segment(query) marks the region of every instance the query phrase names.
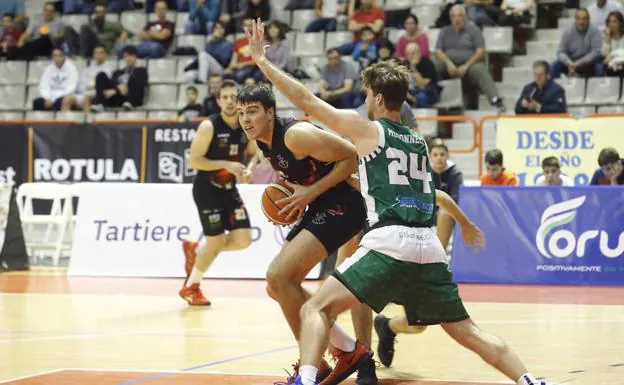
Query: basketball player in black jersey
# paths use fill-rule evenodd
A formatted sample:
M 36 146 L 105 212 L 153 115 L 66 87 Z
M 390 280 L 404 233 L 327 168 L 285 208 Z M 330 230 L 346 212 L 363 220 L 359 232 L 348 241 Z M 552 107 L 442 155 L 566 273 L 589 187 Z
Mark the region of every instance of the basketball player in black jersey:
M 238 95 L 239 121 L 248 138 L 256 141 L 257 146 L 294 190 L 294 195 L 277 203 L 286 203 L 281 213 L 300 220 L 287 236 L 287 241 L 269 266 L 267 273 L 267 293 L 279 303 L 295 338 L 299 340 L 301 323 L 299 313 L 302 305 L 310 295 L 302 288 L 301 283 L 312 268 L 363 229 L 365 218 L 364 202 L 358 192 L 347 182 L 357 167 L 355 147 L 349 142 L 308 122 L 276 117 L 276 101 L 268 84 L 257 84 L 242 89 Z M 342 351 L 361 353 L 366 350 L 352 346 L 352 340 L 345 346 L 346 336 L 336 325 L 332 330 L 331 344 Z M 319 381 L 329 375 L 322 384 L 334 385 L 329 367 L 326 363 L 319 373 Z
M 211 116 L 200 124 L 190 148 L 190 164 L 198 172 L 193 184 L 193 197 L 197 207 L 206 241 L 205 245 L 196 256 L 193 247 L 185 246 L 186 262 L 185 266 L 187 277 L 183 287 L 178 294 L 191 305 L 211 305 L 200 289 L 201 280 L 205 272 L 221 251 L 245 249 L 251 242 L 250 223 L 247 212 L 236 187 L 237 180 L 247 181 L 251 172 L 242 164 L 247 156 L 252 156 L 256 147 L 250 143 L 238 124 L 236 100 L 238 89 L 237 83 L 225 79 L 217 94 L 217 102 L 222 112 Z

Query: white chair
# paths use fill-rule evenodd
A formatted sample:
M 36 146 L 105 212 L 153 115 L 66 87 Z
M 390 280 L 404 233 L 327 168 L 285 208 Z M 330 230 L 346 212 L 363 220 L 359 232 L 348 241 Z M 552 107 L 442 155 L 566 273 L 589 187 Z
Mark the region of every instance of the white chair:
M 325 51 L 324 45 L 325 41 L 325 32 L 318 32 L 316 33 L 297 33 L 295 39 L 295 47 L 294 56 L 309 56 L 324 55 Z
M 14 84 L 18 84 L 22 85 L 26 82 L 27 66 L 27 62 L 23 61 L 8 61 L 6 62 L 0 63 L 0 84 L 5 85 Z
M 523 86 L 532 81 L 532 67 L 503 67 L 503 82 L 509 84 L 517 84 Z
M 430 109 L 426 108 L 417 108 L 412 110 L 418 124 L 418 128 L 419 132 L 423 135 L 438 136 L 438 124 L 436 120 L 422 120 L 419 118 L 437 117 L 438 113 L 437 109 L 433 108 Z
M 177 99 L 177 87 L 174 85 L 149 85 L 149 96 L 148 101 L 146 104 L 146 108 L 152 110 L 170 109 L 174 109 Z
M 440 29 L 438 28 L 431 28 L 427 31 L 427 35 L 430 49 L 431 52 L 434 52 L 436 47 L 438 38 L 440 33 Z
M 132 34 L 137 34 L 142 31 L 147 23 L 147 18 L 144 12 L 136 11 L 138 12 L 122 12 L 120 21 L 123 27 L 128 31 L 134 33 Z
M 153 59 L 149 60 L 147 69 L 148 71 L 148 75 L 151 84 L 160 83 L 175 83 L 177 61 L 174 59 Z
M 29 84 L 39 84 L 42 76 L 46 68 L 50 63 L 49 61 L 42 60 L 29 61 L 29 64 L 27 82 Z
M 353 42 L 353 33 L 346 31 L 338 31 L 334 32 L 328 32 L 326 38 L 326 42 L 325 47 L 330 48 L 334 48 L 338 47 L 347 43 Z
M 588 79 L 586 97 L 584 103 L 597 105 L 614 104 L 620 99 L 620 78 L 616 77 L 593 77 Z
M 440 14 L 440 9 L 439 5 L 424 5 L 422 6 L 415 7 L 411 9 L 411 12 L 418 17 L 420 26 L 427 27 L 434 25 Z
M 512 52 L 513 40 L 513 32 L 511 27 L 483 27 L 483 35 L 485 38 L 485 43 L 487 52 L 496 53 L 504 53 L 508 54 Z
M 202 35 L 182 35 L 177 37 L 177 47 L 193 47 L 198 53 L 204 51 L 205 44 L 206 40 L 206 37 Z
M 461 81 L 460 79 L 450 79 L 439 82 L 439 84 L 443 89 L 440 96 L 440 101 L 436 104 L 435 108 L 454 108 L 463 106 L 463 97 Z
M 559 41 L 555 40 L 549 41 L 537 40 L 539 41 L 526 41 L 526 49 L 527 55 L 531 56 L 535 56 L 542 57 L 543 55 L 547 55 L 550 57 L 557 54 L 556 53 L 559 45 Z
M 18 85 L 14 86 L 8 86 L 0 87 L 0 110 L 22 110 L 25 106 L 25 87 L 22 85 Z M 32 101 L 30 100 L 28 102 L 32 106 Z
M 569 77 L 563 77 L 555 80 L 565 91 L 565 95 L 566 101 L 568 105 L 575 105 L 582 104 L 585 98 L 586 80 L 585 78 Z
M 70 228 L 70 224 L 72 213 L 71 195 L 69 186 L 56 183 L 25 183 L 19 186 L 17 197 L 17 203 L 20 214 L 20 218 L 23 226 L 27 227 L 29 231 L 25 231 L 25 235 L 26 245 L 29 250 L 31 255 L 37 250 L 53 250 L 52 258 L 55 265 L 57 265 L 60 258 L 66 233 Z M 33 199 L 52 201 L 50 212 L 46 214 L 35 214 L 33 208 Z M 45 235 L 41 241 L 34 239 L 32 228 L 37 225 L 46 225 Z
M 310 23 L 318 18 L 316 11 L 312 10 L 295 10 L 292 14 L 292 23 L 291 25 L 293 29 L 300 31 L 304 31 Z
M 392 10 L 399 10 L 410 9 L 414 4 L 412 0 L 387 0 L 384 7 L 383 7 L 385 11 Z
M 145 119 L 147 115 L 147 111 L 121 111 L 117 113 L 117 119 L 123 120 L 144 119 Z

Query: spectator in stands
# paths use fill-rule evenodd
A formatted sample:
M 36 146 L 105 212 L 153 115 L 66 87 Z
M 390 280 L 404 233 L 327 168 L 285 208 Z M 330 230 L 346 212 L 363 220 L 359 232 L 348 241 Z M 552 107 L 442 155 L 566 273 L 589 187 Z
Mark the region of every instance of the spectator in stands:
M 201 116 L 206 117 L 216 113 L 220 113 L 220 108 L 216 101 L 218 92 L 223 82 L 223 78 L 220 75 L 214 74 L 209 77 L 208 83 L 208 96 L 204 100 L 202 105 Z
M 436 45 L 434 64 L 439 77 L 443 78 L 452 77 L 462 78 L 466 76 L 485 93 L 492 106 L 500 110 L 505 109 L 491 74 L 485 63 L 485 42 L 481 31 L 473 24 L 466 21 L 465 9 L 462 5 L 456 4 L 450 10 L 452 25 L 443 28 L 440 32 Z
M 543 172 L 543 175 L 538 178 L 535 183 L 536 186 L 574 186 L 573 180 L 566 175 L 562 174 L 560 164 L 558 159 L 554 156 L 550 156 L 543 159 L 541 164 Z
M 266 21 L 270 20 L 271 16 L 271 9 L 270 5 L 269 0 L 248 0 L 247 3 L 244 18 L 250 18 L 254 20 L 259 19 Z
M 621 159 L 617 150 L 612 147 L 606 147 L 600 151 L 598 158 L 599 169 L 595 171 L 590 182 L 590 185 L 624 185 L 624 159 Z
M 504 26 L 517 26 L 530 23 L 531 19 L 531 14 L 530 12 L 534 5 L 534 0 L 503 0 L 500 7 L 502 14 L 497 23 Z
M 619 12 L 620 14 L 624 13 L 624 9 L 620 3 L 614 0 L 596 0 L 596 3 L 588 7 L 588 11 L 590 16 L 590 21 L 592 25 L 596 27 L 601 31 L 605 29 L 607 22 L 608 15 L 609 15 L 613 12 Z
M 351 55 L 353 52 L 357 43 L 361 41 L 363 29 L 367 27 L 372 29 L 375 34 L 375 40 L 382 39 L 385 20 L 385 13 L 383 9 L 375 6 L 375 0 L 362 0 L 360 8 L 352 14 L 351 18 L 348 24 L 348 30 L 354 32 L 354 42 L 342 45 L 339 49 L 340 54 Z
M 458 204 L 460 187 L 463 185 L 463 175 L 454 162 L 449 160 L 449 150 L 445 143 L 440 139 L 433 139 L 429 144 L 429 150 L 431 166 L 433 171 L 433 178 L 436 189 L 446 192 Z M 437 217 L 437 234 L 445 250 L 448 245 L 450 237 L 453 231 L 454 222 L 451 216 L 439 209 Z
M 252 85 L 257 84 L 257 80 L 255 78 L 251 77 L 247 77 L 244 81 L 243 83 L 243 87 L 246 87 Z
M 29 28 L 23 33 L 18 41 L 17 45 L 19 49 L 17 53 L 18 57 L 23 60 L 31 60 L 38 56 L 42 56 L 49 57 L 54 47 L 60 47 L 63 42 L 65 31 L 65 27 L 62 21 L 57 17 L 55 7 L 52 2 L 45 2 L 43 9 L 43 21 L 39 22 L 31 22 Z
M 349 63 L 343 61 L 340 54 L 336 48 L 330 48 L 327 52 L 327 64 L 323 69 L 321 75 L 321 80 L 318 85 L 319 97 L 336 108 L 354 108 L 353 93 L 353 86 L 358 77 L 355 68 Z
M 281 69 L 285 70 L 288 65 L 292 48 L 290 43 L 286 37 L 286 25 L 278 21 L 271 21 L 267 26 L 266 30 L 267 40 L 270 46 L 266 50 L 266 58 L 272 63 Z
M 187 82 L 192 83 L 197 81 L 201 83 L 207 83 L 210 76 L 214 74 L 218 75 L 222 75 L 225 69 L 231 61 L 233 49 L 233 44 L 225 38 L 225 24 L 219 21 L 214 24 L 213 30 L 205 47 L 205 52 L 200 52 L 197 59 L 185 67 L 185 78 Z
M 439 101 L 440 92 L 441 90 L 437 82 L 437 74 L 434 64 L 427 58 L 422 55 L 420 51 L 420 47 L 417 43 L 411 42 L 406 48 L 407 62 L 411 77 L 410 86 L 407 97 L 407 101 L 414 107 L 421 108 L 430 108 Z
M 89 14 L 93 13 L 95 4 L 93 0 L 63 0 L 63 14 L 72 14 L 76 13 L 83 14 Z M 123 12 L 123 11 L 134 10 L 134 4 L 132 0 L 106 0 L 106 7 L 108 12 L 117 14 Z
M 188 12 L 188 0 L 162 0 L 166 2 L 168 9 L 174 9 L 181 12 Z M 158 0 L 145 0 L 145 12 L 149 14 L 150 13 L 154 12 L 155 5 Z
M 221 10 L 219 20 L 226 26 L 226 30 L 227 34 L 241 31 L 241 21 L 246 11 L 247 0 L 221 0 Z
M 23 32 L 19 26 L 14 21 L 14 15 L 10 13 L 7 13 L 2 16 L 2 25 L 0 28 L 0 58 L 5 57 L 12 60 L 16 54 L 18 41 Z
M 173 41 L 175 33 L 175 23 L 167 20 L 167 12 L 168 10 L 166 1 L 162 0 L 158 0 L 155 5 L 155 11 L 157 20 L 153 22 L 148 22 L 142 31 L 138 34 L 138 38 L 141 42 L 137 48 L 139 57 L 146 58 L 161 58 L 165 56 Z
M 93 59 L 88 67 L 83 70 L 79 84 L 76 99 L 76 106 L 83 109 L 87 113 L 90 109 L 93 102 L 96 96 L 96 81 L 98 74 L 103 73 L 109 80 L 113 74 L 113 70 L 108 61 L 108 52 L 105 46 L 99 45 L 93 49 Z
M 94 104 L 95 110 L 102 110 L 102 107 L 122 107 L 128 111 L 138 106 L 142 106 L 144 102 L 145 91 L 148 84 L 148 74 L 146 68 L 137 66 L 138 54 L 137 48 L 133 46 L 127 46 L 123 48 L 122 57 L 126 64 L 125 68 L 118 70 L 113 73 L 112 79 L 108 78 L 104 73 L 99 73 L 96 77 L 96 95 Z
M 119 22 L 106 20 L 106 1 L 100 0 L 95 3 L 94 12 L 91 21 L 81 27 L 80 34 L 80 51 L 82 56 L 87 57 L 91 57 L 95 47 L 102 44 L 108 52 L 112 52 L 116 45 L 120 46 L 126 43 L 128 36 L 128 32 L 126 32 Z
M 493 26 L 497 24 L 496 22 L 499 18 L 501 13 L 501 9 L 495 5 L 494 0 L 464 0 L 466 14 L 468 19 L 481 28 L 484 26 Z
M 534 82 L 528 84 L 524 87 L 515 107 L 516 114 L 538 114 L 561 113 L 567 112 L 567 108 L 565 94 L 565 90 L 558 84 L 549 78 L 549 64 L 545 61 L 540 61 L 533 63 L 533 74 Z
M 218 20 L 221 10 L 220 0 L 189 0 L 189 12 L 187 24 L 185 26 L 185 33 L 190 34 L 197 34 L 206 35 L 212 32 L 214 23 Z
M 305 32 L 313 32 L 326 31 L 328 32 L 337 30 L 338 18 L 347 14 L 347 0 L 315 0 L 314 8 L 319 19 L 314 20 L 306 27 Z
M 624 16 L 618 10 L 610 13 L 607 19 L 607 26 L 604 30 L 602 54 L 604 57 L 604 61 L 605 71 L 607 76 L 615 76 L 624 77 Z
M 285 7 L 285 10 L 291 10 L 289 11 L 308 9 L 314 9 L 315 3 L 316 0 L 289 0 Z
M 489 185 L 508 186 L 517 186 L 519 182 L 514 172 L 507 170 L 503 167 L 503 153 L 498 149 L 490 149 L 485 155 L 486 173 L 480 177 L 481 185 L 485 186 Z
M 589 12 L 584 8 L 576 10 L 575 17 L 575 25 L 565 32 L 560 42 L 557 53 L 557 59 L 554 63 L 551 70 L 551 78 L 556 79 L 563 73 L 569 76 L 602 76 L 600 68 L 595 64 L 601 64 L 602 36 L 600 30 L 594 26 L 589 24 L 590 19 Z
M 397 49 L 396 56 L 402 60 L 406 59 L 406 48 L 409 43 L 415 43 L 419 45 L 422 56 L 429 58 L 429 40 L 424 30 L 419 28 L 419 21 L 416 15 L 411 14 L 404 20 L 404 35 L 399 40 L 397 44 Z
M 52 62 L 45 70 L 40 80 L 39 91 L 40 96 L 33 101 L 33 110 L 40 110 L 69 111 L 75 103 L 75 94 L 77 89 L 79 77 L 76 67 L 72 61 L 65 57 L 64 51 L 59 48 L 55 48 L 52 53 Z
M 229 65 L 224 72 L 224 78 L 232 78 L 240 84 L 249 76 L 252 76 L 257 79 L 261 79 L 262 75 L 260 71 L 254 63 L 249 54 L 249 42 L 246 36 L 235 41 L 233 48 L 233 54 Z M 251 30 L 252 23 L 252 19 L 246 18 L 243 22 L 244 28 Z
M 12 16 L 13 23 L 21 29 L 26 26 L 27 22 L 25 8 L 25 0 L 2 0 L 0 3 L 0 15 L 4 16 L 8 14 Z
M 376 55 L 376 62 L 388 61 L 389 60 L 394 60 L 395 47 L 394 44 L 387 39 L 383 38 L 376 43 L 377 50 Z
M 185 121 L 191 121 L 196 118 L 200 116 L 202 111 L 202 106 L 197 102 L 198 96 L 198 92 L 197 88 L 193 86 L 186 87 L 186 94 L 187 104 L 183 108 L 178 111 L 178 121 L 184 122 Z
M 375 40 L 375 33 L 371 27 L 365 26 L 361 31 L 361 40 L 355 44 L 354 50 L 352 54 L 353 60 L 359 63 L 360 69 L 363 69 L 376 60 L 377 56 L 377 48 Z

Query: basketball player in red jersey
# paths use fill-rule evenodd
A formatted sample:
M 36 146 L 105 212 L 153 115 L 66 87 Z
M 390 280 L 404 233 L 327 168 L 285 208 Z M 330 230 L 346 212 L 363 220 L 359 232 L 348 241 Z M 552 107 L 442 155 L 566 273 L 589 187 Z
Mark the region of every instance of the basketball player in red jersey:
M 197 207 L 206 241 L 204 247 L 196 254 L 197 242 L 184 241 L 184 252 L 186 259 L 185 268 L 187 277 L 179 295 L 191 305 L 200 306 L 210 305 L 210 301 L 206 299 L 201 290 L 200 285 L 203 275 L 221 251 L 238 250 L 248 247 L 251 242 L 250 220 L 236 186 L 236 181 L 247 181 L 251 174 L 242 163 L 246 156 L 252 156 L 255 152 L 255 145 L 251 144 L 238 124 L 236 100 L 238 89 L 237 83 L 225 79 L 217 94 L 217 104 L 221 107 L 221 112 L 212 116 L 200 124 L 190 148 L 190 164 L 198 172 L 193 184 L 193 197 Z
M 284 207 L 280 214 L 288 214 L 289 219 L 301 219 L 290 232 L 283 247 L 271 263 L 267 272 L 267 292 L 280 306 L 296 340 L 299 340 L 301 330 L 300 309 L 310 294 L 300 285 L 312 268 L 360 232 L 364 228 L 365 210 L 361 195 L 347 182 L 357 167 L 355 146 L 347 141 L 308 122 L 291 119 L 283 119 L 276 116 L 276 101 L 268 84 L 256 84 L 242 89 L 238 95 L 239 122 L 250 140 L 255 140 L 258 147 L 276 171 L 280 172 L 294 190 L 294 195 L 276 202 Z M 371 353 L 359 343 L 346 342 L 347 335 L 336 325 L 331 329 L 331 343 L 343 353 L 332 373 L 327 363 L 323 363 L 317 378 L 322 385 L 336 385 L 340 374 L 345 372 L 345 366 L 369 360 L 373 365 Z

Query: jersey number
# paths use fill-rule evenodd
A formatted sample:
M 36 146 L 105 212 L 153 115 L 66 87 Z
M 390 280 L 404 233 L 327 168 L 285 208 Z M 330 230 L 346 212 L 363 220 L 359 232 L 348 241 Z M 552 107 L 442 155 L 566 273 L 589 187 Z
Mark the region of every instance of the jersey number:
M 420 163 L 419 160 L 419 155 L 414 153 L 409 153 L 409 165 L 408 164 L 408 154 L 401 150 L 390 147 L 386 151 L 386 157 L 390 162 L 388 165 L 389 183 L 395 185 L 409 185 L 409 182 L 407 174 L 409 166 L 409 177 L 423 182 L 423 193 L 431 193 L 430 183 L 431 175 L 427 171 L 426 167 L 427 163 L 427 158 L 424 156 L 420 156 Z
M 229 156 L 234 156 L 238 155 L 239 144 L 231 144 L 229 148 Z

